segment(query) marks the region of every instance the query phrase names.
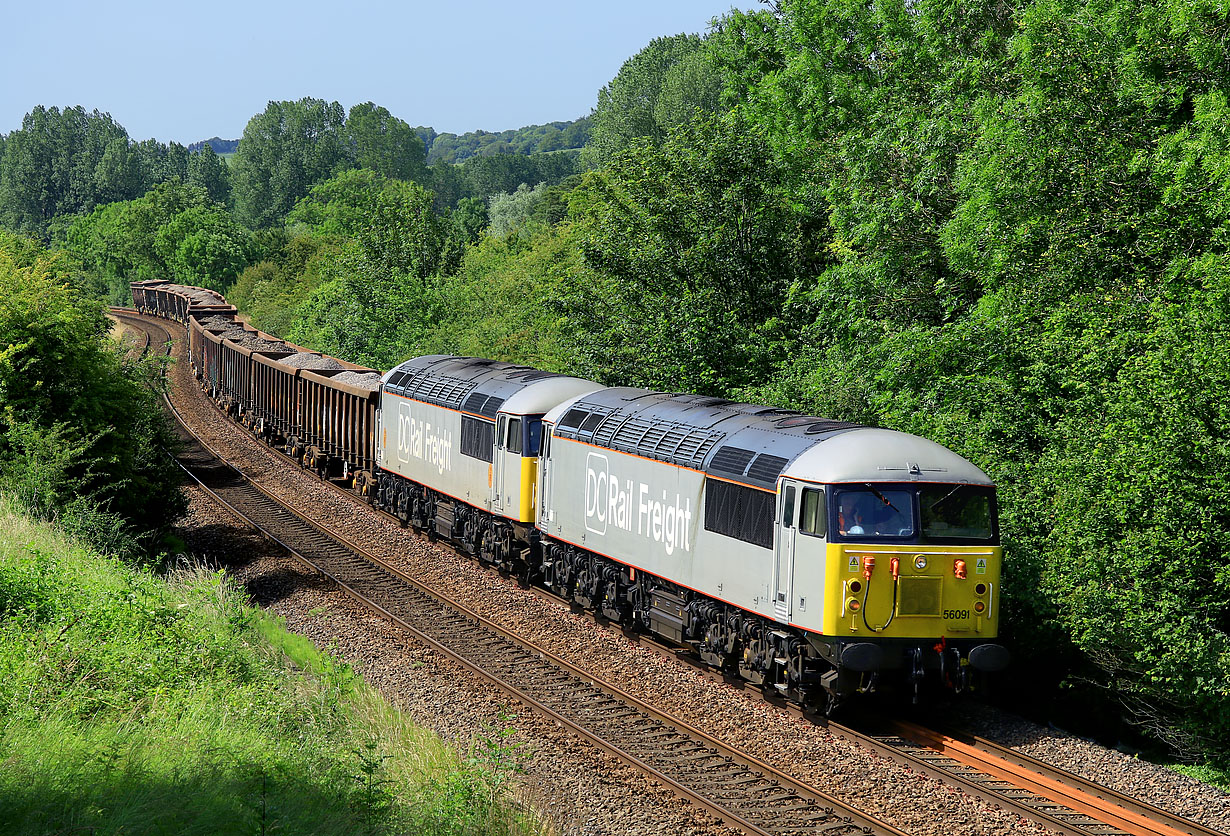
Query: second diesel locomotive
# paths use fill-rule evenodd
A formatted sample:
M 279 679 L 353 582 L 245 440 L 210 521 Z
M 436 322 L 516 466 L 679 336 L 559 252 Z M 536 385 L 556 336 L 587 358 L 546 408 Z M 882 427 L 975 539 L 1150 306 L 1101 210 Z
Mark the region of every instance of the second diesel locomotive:
M 250 330 L 229 336 L 217 319 L 235 316 L 194 289 L 149 282 L 133 286 L 141 310 L 177 319 L 189 326 L 191 359 L 203 384 L 241 423 L 323 476 L 343 481 L 372 503 L 433 536 L 450 540 L 477 558 L 623 625 L 694 649 L 704 662 L 805 704 L 834 706 L 847 696 L 893 682 L 916 690 L 929 680 L 958 690 L 1007 664 L 1007 651 L 997 643 L 1000 550 L 994 486 L 986 474 L 950 450 L 919 437 L 717 398 L 601 386 L 590 381 L 482 359 L 434 356 L 411 359 L 379 378 L 347 363 L 331 370 L 304 368 L 322 359 L 288 344 L 243 347 L 244 339 L 276 340 Z

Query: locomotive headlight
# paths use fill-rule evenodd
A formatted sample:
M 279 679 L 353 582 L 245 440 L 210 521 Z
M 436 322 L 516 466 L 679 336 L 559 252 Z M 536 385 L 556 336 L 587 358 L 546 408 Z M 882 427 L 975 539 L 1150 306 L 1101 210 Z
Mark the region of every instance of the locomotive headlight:
M 856 612 L 860 609 L 861 605 L 859 601 L 854 598 L 850 598 L 847 602 L 847 607 L 851 612 Z
M 986 594 L 987 590 L 987 586 L 983 583 L 980 583 L 975 586 L 975 593 L 980 596 Z
M 975 612 L 980 614 L 985 611 L 985 603 L 981 601 L 975 601 L 973 608 Z
M 920 554 L 915 557 L 914 562 L 914 567 L 919 571 L 926 569 L 928 562 L 926 556 Z

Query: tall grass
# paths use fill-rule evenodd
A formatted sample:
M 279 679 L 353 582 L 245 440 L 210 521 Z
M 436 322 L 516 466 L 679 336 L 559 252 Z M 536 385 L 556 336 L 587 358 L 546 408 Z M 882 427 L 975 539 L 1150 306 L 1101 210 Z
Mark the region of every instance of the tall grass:
M 273 617 L 249 607 L 222 574 L 191 565 L 164 577 L 94 554 L 47 527 L 24 519 L 0 496 L 0 833 L 357 834 L 538 834 L 548 829 L 531 811 L 511 801 L 507 791 L 520 758 L 501 728 L 461 752 L 411 724 L 342 663 L 286 630 Z

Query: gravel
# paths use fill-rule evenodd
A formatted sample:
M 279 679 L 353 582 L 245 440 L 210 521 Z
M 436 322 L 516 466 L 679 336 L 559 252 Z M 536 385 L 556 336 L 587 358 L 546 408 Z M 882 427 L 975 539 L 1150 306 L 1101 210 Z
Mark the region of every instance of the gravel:
M 358 388 L 374 391 L 379 389 L 381 381 L 381 375 L 377 373 L 367 373 L 347 371 L 333 377 L 332 380 Z
M 322 576 L 308 570 L 254 532 L 234 528 L 236 521 L 195 486 L 184 489 L 190 503 L 179 531 L 194 558 L 227 567 L 258 604 L 284 617 L 288 628 L 345 661 L 417 723 L 464 751 L 476 738 L 504 728 L 517 730 L 504 743 L 521 747 L 526 774 L 518 781 L 517 798 L 541 811 L 561 834 L 644 834 L 726 836 L 734 832 L 696 817 L 692 809 L 632 770 L 559 731 L 553 724 L 510 704 L 488 686 L 352 601 Z
M 188 412 L 198 431 L 254 480 L 290 499 L 293 504 L 430 586 L 434 586 L 488 618 L 692 724 L 900 828 L 918 834 L 1047 833 L 1045 829 L 937 781 L 905 770 L 818 727 L 631 642 L 619 633 L 572 612 L 566 606 L 534 594 L 450 550 L 400 528 L 354 499 L 337 493 L 226 420 L 194 387 L 186 358 L 173 368 L 177 404 Z M 322 631 L 338 641 L 339 652 L 385 694 L 448 739 L 461 740 L 482 730 L 499 711 L 487 688 L 427 653 L 395 631 L 377 641 L 370 632 L 381 622 L 351 611 L 335 593 L 329 619 L 313 619 L 311 597 L 329 594 L 301 573 L 275 572 L 276 577 L 295 583 L 274 605 L 296 629 L 319 641 Z M 630 771 L 527 714 L 519 713 L 515 724 L 535 751 L 531 782 L 543 795 L 545 808 L 566 833 L 630 833 L 663 834 L 709 832 L 710 826 Z M 980 733 L 1076 772 L 1129 790 L 1134 796 L 1224 830 L 1230 829 L 1230 796 L 1159 767 L 986 710 Z M 332 620 L 347 611 L 345 626 Z M 612 824 L 615 809 L 623 818 Z
M 296 353 L 284 358 L 279 359 L 277 363 L 297 368 L 312 370 L 335 370 L 345 368 L 342 364 L 333 358 L 311 353 Z

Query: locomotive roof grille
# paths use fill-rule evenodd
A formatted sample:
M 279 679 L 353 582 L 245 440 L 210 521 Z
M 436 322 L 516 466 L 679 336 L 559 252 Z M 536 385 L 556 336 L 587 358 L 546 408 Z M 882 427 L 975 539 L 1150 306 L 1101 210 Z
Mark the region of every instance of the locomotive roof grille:
M 479 392 L 473 392 L 465 401 L 462 407 L 463 411 L 494 418 L 506 399 L 495 395 L 489 395 Z
M 444 375 L 436 376 L 425 375 L 404 388 L 408 397 L 453 409 L 460 409 L 465 396 L 477 386 L 476 382 Z
M 754 451 L 744 448 L 727 445 L 719 449 L 715 455 L 710 465 L 710 470 L 737 476 L 743 476 L 746 472 L 748 465 L 756 455 Z
M 592 433 L 607 416 L 597 412 L 589 414 L 580 426 L 578 432 L 583 433 Z
M 573 408 L 568 411 L 559 422 L 557 426 L 557 430 L 571 429 L 574 430 L 580 426 L 589 415 L 587 410 L 577 408 Z
M 747 472 L 749 478 L 758 481 L 775 484 L 778 477 L 789 461 L 785 458 L 765 453 L 761 453 L 752 463 Z

